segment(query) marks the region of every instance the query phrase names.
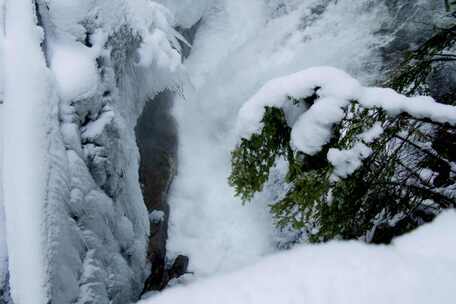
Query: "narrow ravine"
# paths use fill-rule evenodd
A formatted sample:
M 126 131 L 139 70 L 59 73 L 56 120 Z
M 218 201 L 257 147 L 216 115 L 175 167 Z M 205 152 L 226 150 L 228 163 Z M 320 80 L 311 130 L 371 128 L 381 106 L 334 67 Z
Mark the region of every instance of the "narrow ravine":
M 167 197 L 170 184 L 176 172 L 176 167 L 177 157 L 176 153 L 177 147 L 177 137 L 175 121 L 169 111 L 172 105 L 172 94 L 167 91 L 160 94 L 152 100 L 147 102 L 136 127 L 136 134 L 139 151 L 141 156 L 140 167 L 140 182 L 146 206 L 150 214 L 150 236 L 148 250 L 148 259 L 153 265 L 155 272 L 155 279 L 160 281 L 165 265 L 166 248 L 169 208 Z M 149 282 L 150 286 L 146 287 L 148 289 L 160 289 L 162 282 Z
M 173 180 L 176 175 L 178 162 L 177 153 L 178 138 L 176 121 L 171 112 L 175 97 L 173 92 L 166 90 L 152 99 L 147 101 L 136 126 L 135 131 L 140 158 L 139 178 L 145 204 L 149 213 L 150 225 L 150 234 L 147 253 L 147 257 L 152 266 L 151 274 L 145 284 L 144 292 L 155 290 L 162 290 L 172 278 L 180 276 L 187 270 L 188 258 L 183 255 L 178 256 L 170 267 L 166 257 L 166 249 L 168 237 L 168 225 L 170 209 L 168 201 L 169 190 Z M 193 42 L 199 23 L 196 23 L 192 28 L 178 30 L 188 43 L 181 42 L 182 54 L 184 59 L 190 55 L 191 49 L 189 45 Z

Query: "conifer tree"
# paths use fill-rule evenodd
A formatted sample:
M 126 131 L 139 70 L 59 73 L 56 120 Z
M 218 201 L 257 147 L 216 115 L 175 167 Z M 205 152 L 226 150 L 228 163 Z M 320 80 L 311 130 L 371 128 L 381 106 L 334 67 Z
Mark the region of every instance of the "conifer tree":
M 243 201 L 250 201 L 255 193 L 262 191 L 277 158 L 285 158 L 288 163 L 287 181 L 289 189 L 285 197 L 271 203 L 271 211 L 279 228 L 291 227 L 306 234 L 311 242 L 319 242 L 334 239 L 363 239 L 368 242 L 379 243 L 389 243 L 393 237 L 403 234 L 432 219 L 443 209 L 456 207 L 456 128 L 450 125 L 413 117 L 405 113 L 395 116 L 388 115 L 382 108 L 364 108 L 355 99 L 348 107 L 344 108 L 345 118 L 333 128 L 333 137 L 316 155 L 308 155 L 292 149 L 290 142 L 291 129 L 287 124 L 284 112 L 280 108 L 267 107 L 262 122 L 263 128 L 260 134 L 254 134 L 248 139 L 244 138 L 232 154 L 232 172 L 229 181 Z M 456 25 L 446 29 L 442 29 L 414 52 L 409 53 L 402 64 L 393 72 L 385 85 L 407 96 L 422 95 L 432 95 L 431 77 L 433 73 L 454 63 L 456 55 L 453 51 L 456 38 Z M 330 150 L 345 151 L 357 149 L 362 144 L 372 152 L 362 158 L 362 164 L 351 174 L 334 179 L 334 168 L 328 158 Z M 439 102 L 456 105 L 456 93 L 452 89 L 437 96 Z M 288 102 L 310 108 L 318 97 L 316 93 L 310 98 L 298 100 L 291 98 Z M 363 139 L 364 133 L 380 125 L 383 132 L 371 141 Z

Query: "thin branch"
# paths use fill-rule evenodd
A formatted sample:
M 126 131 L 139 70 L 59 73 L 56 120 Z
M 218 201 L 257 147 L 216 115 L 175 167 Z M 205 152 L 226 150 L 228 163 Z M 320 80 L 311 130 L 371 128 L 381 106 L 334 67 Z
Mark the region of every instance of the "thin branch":
M 452 168 L 451 170 L 451 162 L 444 158 L 440 156 L 436 153 L 432 151 L 427 150 L 424 148 L 399 135 L 396 134 L 394 137 L 414 147 L 420 151 L 421 151 L 429 156 L 433 157 L 439 160 L 444 162 L 450 166 L 450 171 L 456 174 L 456 170 L 455 172 Z

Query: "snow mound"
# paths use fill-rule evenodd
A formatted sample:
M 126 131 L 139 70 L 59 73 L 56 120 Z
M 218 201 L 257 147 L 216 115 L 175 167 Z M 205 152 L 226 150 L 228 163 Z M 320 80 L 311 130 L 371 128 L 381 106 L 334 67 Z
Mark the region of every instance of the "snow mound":
M 389 246 L 374 246 L 356 242 L 332 242 L 322 245 L 304 246 L 273 256 L 268 257 L 256 264 L 240 271 L 200 282 L 189 286 L 170 289 L 162 294 L 139 302 L 143 304 L 162 304 L 184 302 L 189 304 L 196 303 L 238 304 L 257 303 L 299 303 L 320 304 L 327 303 L 374 304 L 379 303 L 404 304 L 437 303 L 441 304 L 454 303 L 453 283 L 456 279 L 456 258 L 453 253 L 456 248 L 456 236 L 448 231 L 456 230 L 456 212 L 450 211 L 439 216 L 433 223 L 423 226 L 411 234 L 398 238 Z

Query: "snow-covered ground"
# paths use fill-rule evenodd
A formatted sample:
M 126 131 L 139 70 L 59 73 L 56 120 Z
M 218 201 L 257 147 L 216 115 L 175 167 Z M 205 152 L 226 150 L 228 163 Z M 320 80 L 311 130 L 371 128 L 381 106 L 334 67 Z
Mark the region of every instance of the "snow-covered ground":
M 456 257 L 453 253 L 456 249 L 456 236 L 452 233 L 456 228 L 456 212 L 450 211 L 438 217 L 435 222 L 421 227 L 415 232 L 397 239 L 390 246 L 371 246 L 356 242 L 331 242 L 327 244 L 315 246 L 304 246 L 266 258 L 258 263 L 236 272 L 198 282 L 190 286 L 171 288 L 159 296 L 138 302 L 142 304 L 193 303 L 217 304 L 290 303 L 327 304 L 335 303 L 342 304 L 390 303 L 395 304 L 420 304 L 430 303 L 449 304 L 454 303 L 454 283 L 456 279 Z
M 226 182 L 230 171 L 230 152 L 236 143 L 235 128 L 237 114 L 242 104 L 268 80 L 316 65 L 329 65 L 341 68 L 367 83 L 379 78 L 378 68 L 381 62 L 377 49 L 387 38 L 375 34 L 384 22 L 388 21 L 388 13 L 382 4 L 373 4 L 370 0 L 333 2 L 317 0 L 304 1 L 216 0 L 208 10 L 198 31 L 191 54 L 185 64 L 192 84 L 187 86 L 184 91 L 185 99 L 176 100 L 174 112 L 178 122 L 179 138 L 178 175 L 173 184 L 170 199 L 171 211 L 168 249 L 170 255 L 185 254 L 190 256 L 190 271 L 195 272 L 195 277 L 236 269 L 274 251 L 277 239 L 267 207 L 267 194 L 259 195 L 254 203 L 243 206 Z

